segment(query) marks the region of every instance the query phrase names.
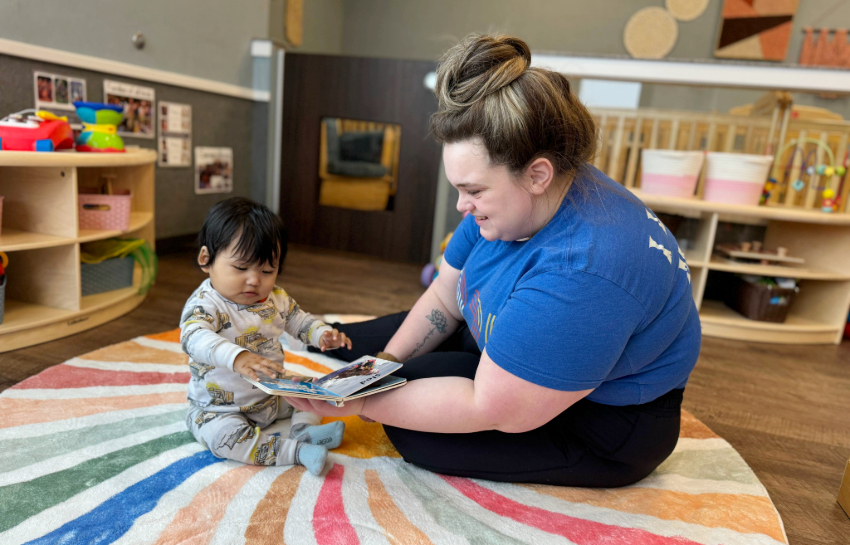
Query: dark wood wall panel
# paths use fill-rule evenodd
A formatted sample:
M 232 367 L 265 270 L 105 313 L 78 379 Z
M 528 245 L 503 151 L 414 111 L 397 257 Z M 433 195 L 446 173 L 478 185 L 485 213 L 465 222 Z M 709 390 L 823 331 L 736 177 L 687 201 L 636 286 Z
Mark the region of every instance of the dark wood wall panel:
M 436 68 L 435 62 L 407 61 L 287 53 L 285 58 L 280 211 L 288 227 L 292 242 L 372 255 L 394 260 L 423 263 L 429 261 L 440 154 L 440 148 L 429 134 L 429 117 L 437 108 L 436 96 L 423 85 L 426 74 Z M 336 117 L 398 124 L 402 126 L 398 187 L 393 211 L 367 212 L 318 206 L 319 182 L 318 174 L 320 122 L 323 117 Z

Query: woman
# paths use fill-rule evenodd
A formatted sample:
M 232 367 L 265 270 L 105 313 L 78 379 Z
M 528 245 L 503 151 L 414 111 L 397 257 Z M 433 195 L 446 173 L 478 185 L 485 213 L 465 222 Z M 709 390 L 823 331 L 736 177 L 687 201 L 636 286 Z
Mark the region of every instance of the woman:
M 368 353 L 406 363 L 396 374 L 410 380 L 405 387 L 333 408 L 328 403 L 291 399 L 296 407 L 329 416 L 356 415 L 379 422 L 406 461 L 439 473 L 509 482 L 533 482 L 574 486 L 611 487 L 632 484 L 650 474 L 677 445 L 683 389 L 700 352 L 700 325 L 691 292 L 690 273 L 671 233 L 639 200 L 588 164 L 594 153 L 596 134 L 590 115 L 571 93 L 567 79 L 558 73 L 530 67 L 530 48 L 518 38 L 472 35 L 446 53 L 437 72 L 438 111 L 432 118 L 433 133 L 444 146 L 443 160 L 448 179 L 459 192 L 457 210 L 468 213 L 448 245 L 438 278 L 408 313 L 337 327 L 353 340 L 354 351 L 342 350 L 335 355 L 349 361 Z

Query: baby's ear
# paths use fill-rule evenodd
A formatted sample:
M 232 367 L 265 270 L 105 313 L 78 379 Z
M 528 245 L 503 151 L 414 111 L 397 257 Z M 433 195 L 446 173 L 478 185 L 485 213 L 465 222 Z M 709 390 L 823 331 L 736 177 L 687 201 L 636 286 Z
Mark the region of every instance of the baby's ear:
M 208 263 L 209 263 L 210 255 L 208 248 L 206 246 L 202 246 L 199 252 L 198 257 L 198 264 L 204 272 L 208 272 L 209 268 Z

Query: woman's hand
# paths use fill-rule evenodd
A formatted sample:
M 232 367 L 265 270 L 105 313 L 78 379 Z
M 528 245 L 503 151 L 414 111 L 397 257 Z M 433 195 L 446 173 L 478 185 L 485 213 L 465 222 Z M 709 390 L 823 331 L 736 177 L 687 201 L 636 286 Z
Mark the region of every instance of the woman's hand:
M 326 350 L 339 348 L 340 347 L 347 347 L 350 351 L 352 348 L 352 343 L 350 339 L 348 339 L 344 333 L 340 332 L 336 329 L 331 329 L 333 330 L 324 332 L 320 338 L 319 343 L 319 347 L 322 352 Z
M 361 414 L 365 405 L 365 398 L 363 398 L 347 401 L 343 407 L 337 407 L 323 400 L 312 400 L 307 398 L 293 397 L 286 397 L 286 401 L 295 408 L 301 411 L 313 413 L 322 416 L 340 417 Z

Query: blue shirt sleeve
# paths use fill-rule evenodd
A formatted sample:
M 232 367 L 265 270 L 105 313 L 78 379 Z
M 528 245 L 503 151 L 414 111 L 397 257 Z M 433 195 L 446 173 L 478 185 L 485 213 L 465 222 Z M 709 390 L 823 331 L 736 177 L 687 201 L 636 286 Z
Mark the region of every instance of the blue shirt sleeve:
M 486 346 L 489 357 L 500 367 L 518 377 L 538 385 L 562 391 L 577 391 L 597 388 L 605 380 L 620 358 L 629 339 L 645 317 L 646 311 L 636 299 L 614 283 L 589 273 L 567 269 L 545 272 L 520 282 L 496 318 Z
M 480 231 L 474 220 L 475 218 L 471 214 L 463 219 L 450 240 L 444 253 L 444 260 L 452 267 L 459 270 L 463 269 L 465 263 L 473 248 L 480 238 Z

